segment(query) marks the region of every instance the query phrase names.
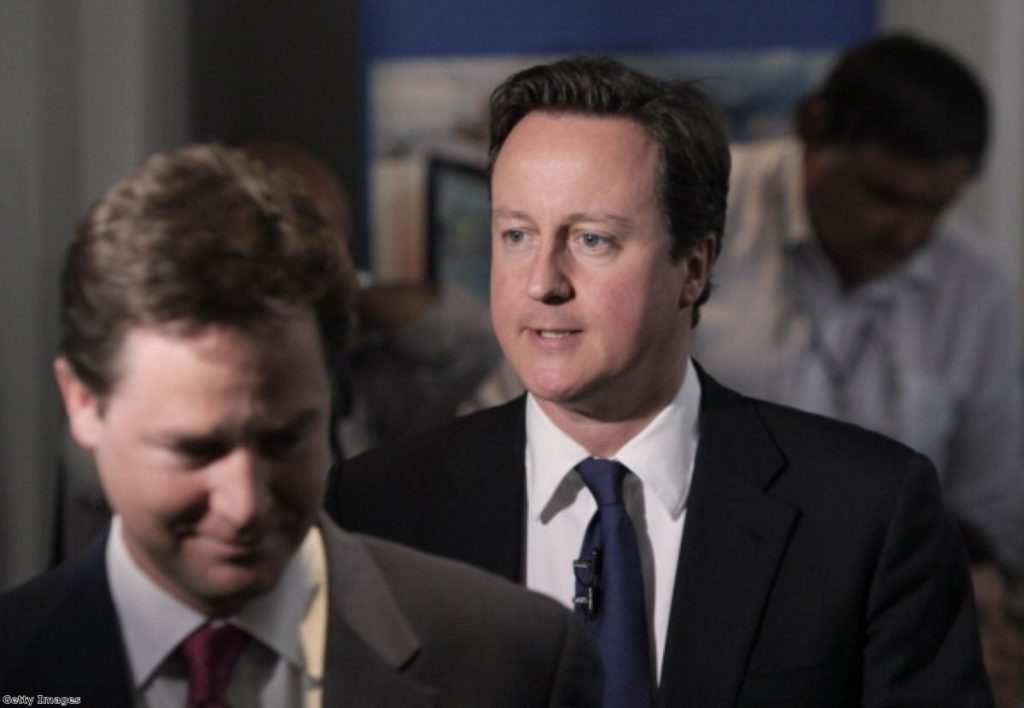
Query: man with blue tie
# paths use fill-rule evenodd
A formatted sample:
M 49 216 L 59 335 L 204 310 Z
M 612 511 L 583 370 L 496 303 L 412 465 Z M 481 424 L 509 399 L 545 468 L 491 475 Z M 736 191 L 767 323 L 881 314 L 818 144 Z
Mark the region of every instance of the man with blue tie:
M 746 398 L 715 383 L 689 357 L 691 330 L 698 321 L 723 228 L 731 162 L 722 120 L 711 99 L 695 84 L 648 77 L 613 60 L 584 57 L 534 67 L 509 77 L 491 96 L 492 320 L 503 351 L 527 389 L 527 395 L 358 458 L 339 469 L 329 493 L 328 506 L 345 527 L 375 532 L 500 573 L 576 608 L 601 645 L 606 708 L 755 705 L 989 705 L 959 535 L 941 501 L 934 470 L 925 458 L 892 441 L 843 424 Z

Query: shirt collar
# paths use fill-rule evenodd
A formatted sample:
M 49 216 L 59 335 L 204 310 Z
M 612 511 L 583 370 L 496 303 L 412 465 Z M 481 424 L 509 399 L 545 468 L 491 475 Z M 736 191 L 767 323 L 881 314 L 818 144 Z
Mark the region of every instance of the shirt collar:
M 301 632 L 301 628 L 313 602 L 322 586 L 325 573 L 322 563 L 323 545 L 319 530 L 315 526 L 310 529 L 299 548 L 288 562 L 280 580 L 272 590 L 245 605 L 232 620 L 300 671 L 306 670 Z
M 701 389 L 694 367 L 688 362 L 682 385 L 674 398 L 645 428 L 618 451 L 612 458 L 627 466 L 657 498 L 674 520 L 684 509 L 694 462 Z M 527 396 L 526 417 L 527 441 L 527 502 L 530 515 L 537 519 L 549 512 L 564 487 L 583 487 L 579 475 L 571 474 L 576 466 L 591 455 L 586 449 L 567 435 L 552 422 L 531 394 Z
M 114 515 L 106 549 L 106 560 L 111 593 L 118 614 L 135 688 L 146 685 L 167 656 L 190 634 L 205 622 L 206 618 L 200 613 L 180 601 L 161 587 L 142 570 L 131 557 L 123 538 L 123 524 L 120 516 Z
M 106 548 L 106 560 L 112 598 L 119 618 L 135 688 L 146 685 L 165 660 L 187 636 L 207 621 L 205 616 L 182 602 L 157 584 L 132 558 L 124 541 L 121 516 L 114 516 Z M 237 625 L 300 670 L 306 670 L 301 639 L 298 630 L 315 597 L 321 596 L 326 575 L 322 560 L 323 548 L 319 532 L 314 526 L 287 564 L 280 581 L 273 590 L 250 603 L 228 621 Z

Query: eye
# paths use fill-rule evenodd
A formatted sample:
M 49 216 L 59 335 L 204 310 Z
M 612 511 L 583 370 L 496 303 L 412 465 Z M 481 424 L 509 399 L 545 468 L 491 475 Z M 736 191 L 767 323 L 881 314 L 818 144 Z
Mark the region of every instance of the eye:
M 194 440 L 183 440 L 170 446 L 170 450 L 186 468 L 194 469 L 206 466 L 228 453 L 229 446 L 224 442 L 212 439 L 196 439 Z
M 614 238 L 599 233 L 589 232 L 579 232 L 574 237 L 575 246 L 578 251 L 587 255 L 604 255 L 610 253 L 616 244 Z
M 271 459 L 278 459 L 286 456 L 296 448 L 302 441 L 304 437 L 299 431 L 282 431 L 269 434 L 263 437 L 259 442 L 259 450 L 262 455 Z
M 502 232 L 501 236 L 504 241 L 511 244 L 518 244 L 526 240 L 526 235 L 524 231 L 516 229 L 510 229 Z
M 306 442 L 315 428 L 311 418 L 304 418 L 292 424 L 278 429 L 268 430 L 258 436 L 256 443 L 259 453 L 268 459 L 282 459 L 288 457 Z

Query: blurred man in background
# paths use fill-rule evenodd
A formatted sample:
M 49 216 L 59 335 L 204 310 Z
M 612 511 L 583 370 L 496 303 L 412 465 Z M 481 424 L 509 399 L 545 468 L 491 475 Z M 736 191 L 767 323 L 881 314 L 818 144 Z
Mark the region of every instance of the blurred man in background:
M 757 397 L 840 418 L 889 435 L 926 454 L 938 468 L 946 500 L 955 513 L 982 528 L 995 542 L 1000 556 L 1015 565 L 1024 560 L 1024 469 L 1021 452 L 1020 324 L 1012 288 L 980 250 L 979 239 L 949 222 L 947 209 L 981 167 L 990 125 L 984 89 L 964 65 L 941 48 L 905 35 L 876 38 L 848 52 L 796 113 L 796 137 L 735 146 L 726 230 L 715 273 L 715 296 L 705 311 L 694 345 L 695 354 L 721 380 Z

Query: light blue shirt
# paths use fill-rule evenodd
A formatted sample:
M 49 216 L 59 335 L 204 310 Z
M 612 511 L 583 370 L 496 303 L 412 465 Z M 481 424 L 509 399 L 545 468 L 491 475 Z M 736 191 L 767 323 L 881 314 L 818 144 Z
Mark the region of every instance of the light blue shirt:
M 1022 433 L 1019 320 L 1013 293 L 1006 280 L 950 223 L 941 223 L 930 241 L 902 265 L 847 292 L 811 229 L 803 195 L 802 146 L 792 138 L 733 146 L 733 171 L 723 249 L 713 272 L 715 288 L 694 333 L 694 355 L 718 380 L 747 394 L 842 419 L 891 436 L 929 456 L 938 469 L 947 503 L 954 512 L 988 532 L 1004 557 L 1015 564 L 1024 561 L 1024 468 L 1020 445 Z

